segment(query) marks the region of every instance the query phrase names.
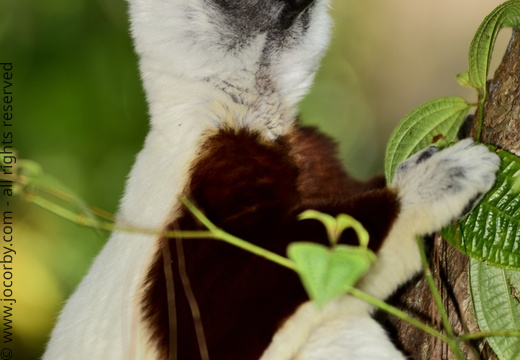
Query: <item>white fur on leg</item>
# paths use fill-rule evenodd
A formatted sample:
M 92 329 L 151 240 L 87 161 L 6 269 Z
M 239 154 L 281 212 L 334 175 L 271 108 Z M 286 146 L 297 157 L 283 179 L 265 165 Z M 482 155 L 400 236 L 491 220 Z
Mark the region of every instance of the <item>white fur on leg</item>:
M 316 329 L 301 350 L 300 353 L 294 360 L 339 360 L 352 359 L 375 360 L 404 360 L 405 358 L 394 346 L 381 326 L 374 320 L 371 317 L 360 314 L 349 317 L 347 322 L 345 319 L 336 319 L 325 323 Z
M 374 360 L 378 359 L 389 360 L 402 360 L 406 358 L 396 349 L 381 326 L 370 316 L 371 306 L 365 302 L 349 296 L 344 296 L 329 303 L 322 309 L 318 309 L 314 303 L 308 302 L 304 304 L 292 315 L 275 335 L 271 344 L 260 360 L 336 360 L 353 359 Z

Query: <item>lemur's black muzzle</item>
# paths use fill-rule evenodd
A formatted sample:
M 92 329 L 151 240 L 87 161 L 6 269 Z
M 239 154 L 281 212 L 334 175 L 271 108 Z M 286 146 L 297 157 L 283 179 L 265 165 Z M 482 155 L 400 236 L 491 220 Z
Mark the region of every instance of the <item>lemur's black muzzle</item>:
M 281 22 L 282 28 L 285 29 L 289 28 L 293 23 L 296 18 L 310 6 L 316 1 L 314 0 L 282 0 L 286 5 L 285 9 L 282 15 Z
M 290 5 L 295 11 L 300 12 L 306 9 L 314 0 L 287 0 L 287 4 L 288 2 Z

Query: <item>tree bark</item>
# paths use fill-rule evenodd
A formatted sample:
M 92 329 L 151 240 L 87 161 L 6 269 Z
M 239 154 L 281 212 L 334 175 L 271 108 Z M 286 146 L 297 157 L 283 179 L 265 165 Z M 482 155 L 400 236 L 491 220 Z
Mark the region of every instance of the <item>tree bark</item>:
M 520 155 L 520 32 L 514 32 L 505 55 L 493 79 L 487 83 L 488 94 L 483 109 L 483 124 L 481 142 L 491 144 Z M 474 314 L 468 282 L 468 257 L 451 246 L 437 234 L 434 238 L 426 241 L 430 249 L 430 266 L 452 325 L 456 334 L 462 334 L 479 330 Z M 450 360 L 455 358 L 445 343 L 400 320 L 382 316 L 398 345 L 412 360 Z M 435 306 L 428 284 L 423 277 L 419 277 L 396 294 L 390 302 L 413 316 L 421 319 L 437 329 L 442 329 L 440 316 Z M 487 360 L 497 359 L 485 340 L 463 345 L 462 351 L 467 359 L 474 360 L 478 359 Z M 476 123 L 471 133 L 476 134 Z
M 484 117 L 482 133 L 482 142 L 491 144 L 520 155 L 520 31 L 514 31 L 512 38 L 507 50 L 504 58 L 496 72 L 494 79 L 488 82 L 488 96 L 484 108 Z

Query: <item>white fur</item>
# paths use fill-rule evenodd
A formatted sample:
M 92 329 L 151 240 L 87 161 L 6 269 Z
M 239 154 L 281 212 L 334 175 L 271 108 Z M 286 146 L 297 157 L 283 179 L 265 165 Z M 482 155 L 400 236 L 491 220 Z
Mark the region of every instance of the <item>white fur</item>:
M 344 318 L 334 319 L 317 328 L 300 351 L 299 355 L 295 357 L 295 360 L 337 360 L 352 359 L 375 360 L 404 360 L 404 356 L 398 351 L 387 337 L 385 332 L 379 324 L 368 315 L 361 313 L 359 314 L 352 314 L 346 322 Z
M 129 177 L 117 220 L 118 224 L 160 230 L 175 218 L 179 206 L 178 197 L 187 184 L 187 174 L 205 134 L 223 125 L 244 126 L 262 131 L 266 137 L 275 138 L 290 129 L 296 115 L 296 106 L 311 84 L 320 59 L 328 43 L 330 23 L 326 0 L 316 0 L 308 31 L 294 30 L 283 49 L 272 43 L 266 33 L 255 34 L 244 46 L 231 50 L 226 39 L 236 36 L 218 11 L 205 0 L 129 0 L 133 34 L 150 111 L 150 131 Z M 140 288 L 157 246 L 158 236 L 115 232 L 94 262 L 89 272 L 62 311 L 43 358 L 47 360 L 134 359 L 142 360 L 157 359 L 147 340 L 149 335 L 141 323 L 138 304 L 144 289 Z M 463 142 L 417 165 L 412 159 L 398 171 L 394 185 L 401 198 L 402 211 L 381 250 L 378 262 L 359 286 L 382 300 L 420 268 L 415 236 L 436 230 L 458 216 L 466 204 L 476 193 L 487 191 L 493 182 L 498 160 L 482 148 Z M 376 359 L 403 359 L 386 337 L 383 330 L 370 318 L 371 306 L 346 296 L 332 302 L 321 312 L 308 302 L 299 308 L 274 337 L 261 360 Z M 453 164 L 467 169 L 467 178 L 458 180 L 459 192 L 445 192 L 446 175 Z
M 359 300 L 345 296 L 330 303 L 323 310 L 319 310 L 313 303 L 308 302 L 302 305 L 274 337 L 272 343 L 260 360 L 337 360 L 352 359 L 375 360 L 404 360 L 403 355 L 397 350 L 387 337 L 381 326 L 369 316 L 370 306 Z
M 151 129 L 129 177 L 118 215 L 118 224 L 160 230 L 176 217 L 179 195 L 186 185 L 189 166 L 195 157 L 204 133 L 229 122 L 263 131 L 267 137 L 273 138 L 286 132 L 293 123 L 296 112 L 296 105 L 310 86 L 320 59 L 328 43 L 330 23 L 327 13 L 327 0 L 318 0 L 309 31 L 298 47 L 288 48 L 282 54 L 275 48 L 269 51 L 265 34 L 259 34 L 240 52 L 228 52 L 224 46 L 219 46 L 219 37 L 226 36 L 226 25 L 219 22 L 220 16 L 202 0 L 130 0 L 130 12 L 135 46 L 140 58 L 140 68 L 149 106 Z M 157 358 L 147 341 L 148 335 L 140 322 L 138 305 L 143 291 L 139 286 L 157 249 L 157 236 L 115 232 L 94 262 L 89 272 L 62 310 L 44 355 L 43 360 L 137 359 L 144 360 Z M 267 66 L 262 71 L 273 83 L 269 93 L 256 86 L 256 77 L 261 57 L 268 52 Z M 243 106 L 231 100 L 230 95 L 240 96 Z M 268 124 L 274 113 L 277 120 L 275 124 Z M 291 62 L 293 56 L 299 60 Z M 222 90 L 222 84 L 229 84 Z

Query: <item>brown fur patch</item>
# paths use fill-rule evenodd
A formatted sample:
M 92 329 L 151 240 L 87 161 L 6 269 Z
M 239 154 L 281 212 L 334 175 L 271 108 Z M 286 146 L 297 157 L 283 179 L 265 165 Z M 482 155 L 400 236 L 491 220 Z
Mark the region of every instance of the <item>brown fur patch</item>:
M 288 135 L 288 139 L 291 149 L 291 155 L 296 163 L 300 171 L 298 182 L 299 182 L 299 191 L 302 197 L 302 202 L 312 204 L 316 202 L 329 202 L 340 197 L 346 197 L 355 196 L 367 191 L 385 187 L 385 182 L 384 178 L 379 176 L 367 182 L 362 182 L 352 177 L 346 173 L 341 162 L 338 157 L 337 150 L 337 145 L 335 141 L 313 127 L 297 127 Z
M 326 243 L 326 234 L 321 224 L 314 220 L 297 221 L 296 216 L 304 210 L 311 208 L 332 214 L 347 213 L 361 221 L 370 233 L 370 248 L 378 250 L 398 212 L 398 201 L 396 195 L 388 189 L 382 188 L 380 178 L 369 184 L 359 183 L 345 173 L 336 157 L 336 147 L 332 141 L 312 128 L 295 128 L 291 134 L 274 142 L 266 142 L 258 134 L 244 130 L 222 130 L 206 139 L 200 158 L 193 166 L 188 193 L 193 202 L 219 227 L 250 242 L 285 256 L 287 245 L 294 241 L 310 241 Z M 230 245 L 214 240 L 180 240 L 162 239 L 161 243 L 171 254 L 175 294 L 167 294 L 162 256 L 159 251 L 146 280 L 147 292 L 142 302 L 144 319 L 153 331 L 152 341 L 159 347 L 162 358 L 168 359 L 170 328 L 168 311 L 176 311 L 177 343 L 177 358 L 183 360 L 197 360 L 201 358 L 193 320 L 176 259 L 182 254 L 186 264 L 186 271 L 201 314 L 201 319 L 210 360 L 257 360 L 269 344 L 278 327 L 307 297 L 295 273 Z M 185 213 L 169 227 L 185 230 L 202 229 L 190 214 Z M 342 242 L 358 243 L 353 233 L 345 232 Z M 168 296 L 175 296 L 176 309 L 168 309 Z M 182 241 L 183 254 L 178 253 L 178 241 Z

